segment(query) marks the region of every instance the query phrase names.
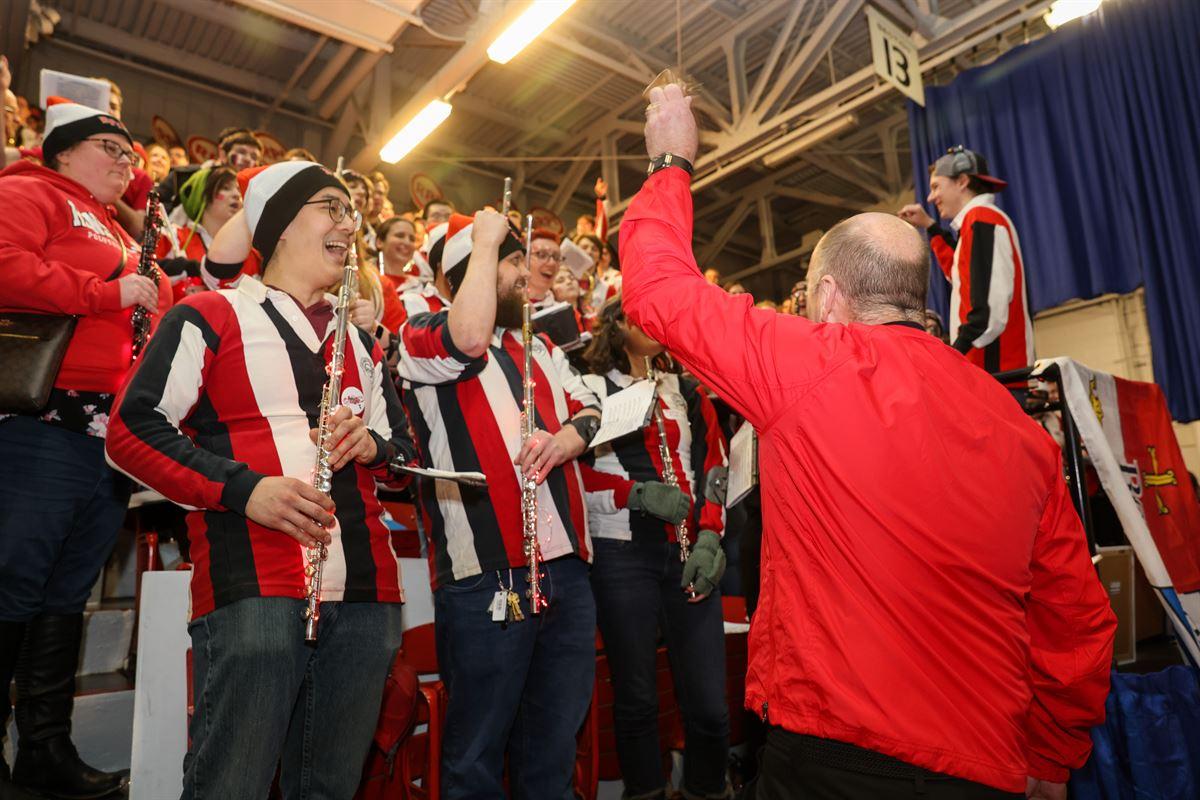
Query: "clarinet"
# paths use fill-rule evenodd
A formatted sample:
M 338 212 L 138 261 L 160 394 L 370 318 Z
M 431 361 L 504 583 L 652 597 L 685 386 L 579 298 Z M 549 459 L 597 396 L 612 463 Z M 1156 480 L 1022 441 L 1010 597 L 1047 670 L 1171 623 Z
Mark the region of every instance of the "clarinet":
M 538 505 L 536 479 L 521 475 L 521 501 L 524 553 L 529 573 L 529 587 L 526 594 L 529 601 L 531 613 L 538 614 L 548 605 L 548 601 L 542 593 L 540 584 L 542 559 L 537 532 Z M 532 355 L 534 335 L 532 321 L 532 306 L 527 295 L 523 308 L 522 334 L 523 348 L 523 399 L 521 415 L 521 443 L 523 447 L 535 433 L 536 414 Z M 533 224 L 532 215 L 528 216 L 526 228 L 526 270 L 528 273 Z
M 152 278 L 157 286 L 158 282 L 158 270 L 154 262 L 154 257 L 161 230 L 162 220 L 160 214 L 159 195 L 156 189 L 152 189 L 148 195 L 140 257 L 136 274 Z M 133 338 L 132 343 L 132 360 L 136 362 L 149 337 L 151 312 L 139 304 L 134 307 L 132 315 Z
M 331 493 L 333 472 L 330 463 L 332 425 L 331 417 L 340 400 L 344 368 L 346 335 L 350 307 L 357 294 L 358 270 L 356 245 L 352 239 L 335 310 L 335 331 L 330 362 L 326 368 L 328 376 L 323 392 L 319 413 L 316 462 L 312 479 L 313 487 L 327 496 Z M 319 542 L 316 547 L 306 548 L 306 580 L 305 641 L 316 642 L 320 610 L 320 596 L 324 561 L 327 556 L 327 547 Z
M 675 471 L 668 441 L 664 418 L 658 401 L 657 386 L 657 373 L 653 367 L 651 358 L 645 357 L 648 378 L 655 384 L 655 394 L 653 402 L 653 414 L 658 434 L 658 446 L 660 457 L 663 463 L 663 480 L 667 485 L 678 488 L 679 482 Z M 688 531 L 687 517 L 676 526 L 676 532 L 680 547 L 680 560 L 686 562 L 690 554 L 691 543 Z

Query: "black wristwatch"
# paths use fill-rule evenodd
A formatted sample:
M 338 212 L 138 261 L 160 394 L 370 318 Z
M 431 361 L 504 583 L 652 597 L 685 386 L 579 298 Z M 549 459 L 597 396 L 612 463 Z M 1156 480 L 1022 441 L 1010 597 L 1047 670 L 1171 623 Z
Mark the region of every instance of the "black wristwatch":
M 653 159 L 652 159 L 647 169 L 647 175 L 648 177 L 660 170 L 669 167 L 678 167 L 687 172 L 689 176 L 694 175 L 694 168 L 691 162 L 680 156 L 670 153 L 665 153 Z
M 575 428 L 587 446 L 595 436 L 600 426 L 600 418 L 591 415 L 573 418 L 566 422 Z

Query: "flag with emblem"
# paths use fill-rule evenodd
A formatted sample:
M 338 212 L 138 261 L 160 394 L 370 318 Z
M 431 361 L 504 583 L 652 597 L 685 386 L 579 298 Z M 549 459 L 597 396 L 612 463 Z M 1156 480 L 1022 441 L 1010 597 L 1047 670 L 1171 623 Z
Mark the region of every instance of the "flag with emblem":
M 1200 663 L 1200 506 L 1181 453 L 1162 391 L 1156 384 L 1131 381 L 1089 369 L 1069 359 L 1056 359 L 1062 372 L 1065 397 L 1090 458 L 1151 586 L 1158 594 L 1186 651 L 1195 663 Z

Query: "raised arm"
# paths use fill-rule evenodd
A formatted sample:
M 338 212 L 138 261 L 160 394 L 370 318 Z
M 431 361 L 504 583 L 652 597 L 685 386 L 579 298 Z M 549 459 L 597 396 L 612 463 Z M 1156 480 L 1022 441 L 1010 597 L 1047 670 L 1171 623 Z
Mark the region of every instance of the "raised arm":
M 803 319 L 753 307 L 750 296 L 732 296 L 704 280 L 692 253 L 692 200 L 689 174 L 679 167 L 666 167 L 648 178 L 623 219 L 620 237 L 624 310 L 649 336 L 663 344 L 697 376 L 762 431 L 769 427 L 778 412 L 795 402 L 835 361 L 847 334 L 844 325 L 815 325 Z M 696 151 L 696 130 L 688 99 L 673 85 L 653 90 L 646 128 L 647 149 L 652 157 L 668 152 L 692 161 Z
M 509 221 L 495 210 L 483 210 L 476 213 L 472 229 L 472 247 L 463 281 L 456 294 L 449 313 L 448 324 L 449 333 L 455 347 L 469 358 L 478 358 L 486 352 L 494 333 L 496 313 L 498 259 L 499 247 L 509 232 Z

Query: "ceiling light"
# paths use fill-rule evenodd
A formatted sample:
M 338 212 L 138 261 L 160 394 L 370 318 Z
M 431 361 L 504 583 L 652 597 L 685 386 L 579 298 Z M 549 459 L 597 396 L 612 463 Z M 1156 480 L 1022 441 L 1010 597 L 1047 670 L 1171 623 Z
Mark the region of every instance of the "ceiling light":
M 442 123 L 450 114 L 453 108 L 451 104 L 442 100 L 433 100 L 412 119 L 409 123 L 387 142 L 380 151 L 380 160 L 394 164 L 403 158 Z
M 1073 20 L 1096 11 L 1100 6 L 1103 0 L 1056 0 L 1044 16 L 1044 20 L 1051 29 L 1055 29 Z
M 570 7 L 574 4 L 575 0 L 534 0 L 531 4 L 487 49 L 488 56 L 491 60 L 504 65 L 518 54 Z

